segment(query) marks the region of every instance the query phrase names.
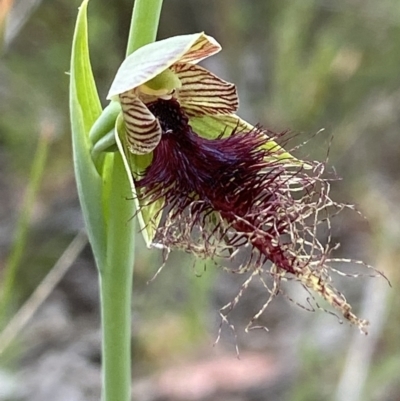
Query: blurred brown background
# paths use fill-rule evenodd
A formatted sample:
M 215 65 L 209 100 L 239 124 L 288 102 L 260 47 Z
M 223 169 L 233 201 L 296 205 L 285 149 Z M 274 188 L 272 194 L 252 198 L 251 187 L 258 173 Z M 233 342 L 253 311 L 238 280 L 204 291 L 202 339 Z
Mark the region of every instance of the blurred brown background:
M 398 265 L 400 236 L 400 1 L 392 0 L 165 0 L 158 38 L 203 31 L 215 37 L 223 46 L 223 52 L 206 61 L 205 66 L 220 76 L 237 84 L 241 103 L 239 114 L 246 119 L 277 131 L 289 129 L 303 134 L 305 140 L 322 128 L 326 130 L 300 150 L 299 157 L 325 159 L 332 135 L 329 162 L 344 180 L 333 185 L 333 197 L 339 201 L 355 203 L 367 219 L 348 212 L 334 221 L 334 238 L 343 244 L 337 254 L 373 264 L 391 280 L 392 289 L 381 279 L 334 277 L 338 287 L 344 292 L 360 316 L 371 321 L 369 337 L 323 312 L 308 313 L 284 298 L 277 298 L 261 319 L 270 331 L 244 332 L 245 325 L 262 304 L 263 289 L 254 284 L 232 316 L 238 338 L 224 325 L 219 343 L 214 346 L 220 322 L 218 310 L 234 297 L 243 279 L 199 262 L 194 271 L 193 262 L 186 254 L 174 253 L 157 279 L 148 283 L 162 262 L 159 252 L 147 250 L 138 234 L 132 313 L 133 399 L 144 401 L 317 401 L 400 400 L 400 336 L 399 323 L 400 307 Z M 39 284 L 83 225 L 76 193 L 72 166 L 68 106 L 68 75 L 71 40 L 79 0 L 1 0 L 0 23 L 3 45 L 0 63 L 0 144 L 0 275 L 4 270 L 15 238 L 16 226 L 29 183 L 33 157 L 40 137 L 52 138 L 44 174 L 34 203 L 27 237 L 2 329 Z M 71 401 L 98 400 L 100 392 L 100 343 L 97 275 L 88 245 L 0 359 L 0 401 Z M 92 64 L 102 100 L 124 55 L 132 5 L 129 0 L 91 0 L 89 7 L 89 28 Z M 290 295 L 307 306 L 307 295 L 292 285 Z M 236 343 L 241 357 L 236 357 Z

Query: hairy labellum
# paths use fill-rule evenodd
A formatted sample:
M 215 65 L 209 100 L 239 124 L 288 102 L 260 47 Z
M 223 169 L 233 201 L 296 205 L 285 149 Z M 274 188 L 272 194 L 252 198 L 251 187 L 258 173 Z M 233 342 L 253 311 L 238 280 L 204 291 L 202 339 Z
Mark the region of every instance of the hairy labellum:
M 234 131 L 230 136 L 209 140 L 198 135 L 192 130 L 189 119 L 176 100 L 159 100 L 146 106 L 158 120 L 162 130 L 162 137 L 153 154 L 153 160 L 141 179 L 136 182 L 145 201 L 151 203 L 161 198 L 165 198 L 164 218 L 155 239 L 167 247 L 180 248 L 202 257 L 220 257 L 233 258 L 240 248 L 251 248 L 247 258 L 236 271 L 251 273 L 250 279 L 245 282 L 244 287 L 248 285 L 252 277 L 266 273 L 274 278 L 273 288 L 269 290 L 271 298 L 280 292 L 279 283 L 283 277 L 299 280 L 306 289 L 315 291 L 326 300 L 348 320 L 365 332 L 367 322 L 356 317 L 343 296 L 331 284 L 329 261 L 332 248 L 329 238 L 326 245 L 321 244 L 317 237 L 317 229 L 323 222 L 329 229 L 329 216 L 346 207 L 329 199 L 329 181 L 322 178 L 324 164 L 315 164 L 307 172 L 300 164 L 274 159 L 274 149 L 264 149 L 263 145 L 266 141 L 266 132 L 258 128 L 245 132 Z M 254 319 L 258 318 L 268 304 L 269 299 Z M 234 307 L 241 294 L 228 307 Z M 266 268 L 266 262 L 271 262 L 270 267 Z

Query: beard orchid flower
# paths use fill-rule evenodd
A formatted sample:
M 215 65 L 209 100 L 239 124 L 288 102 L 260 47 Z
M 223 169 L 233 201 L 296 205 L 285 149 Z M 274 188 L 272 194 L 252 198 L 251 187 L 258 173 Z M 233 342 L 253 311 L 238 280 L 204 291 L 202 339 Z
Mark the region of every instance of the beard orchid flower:
M 122 111 L 116 127 L 116 140 L 124 160 L 138 209 L 138 215 L 147 244 L 167 249 L 179 248 L 199 257 L 240 262 L 233 271 L 249 274 L 239 294 L 224 310 L 228 311 L 234 307 L 253 278 L 258 277 L 265 286 L 269 294 L 263 307 L 253 318 L 251 323 L 261 315 L 272 298 L 282 292 L 281 282 L 292 279 L 300 282 L 307 291 L 317 293 L 346 319 L 366 333 L 367 321 L 358 318 L 342 294 L 334 287 L 331 276 L 332 264 L 340 261 L 331 255 L 336 246 L 332 245 L 329 233 L 325 242 L 320 241 L 321 231 L 330 232 L 330 216 L 350 206 L 334 202 L 329 195 L 330 179 L 324 178 L 325 163 L 299 161 L 278 145 L 277 141 L 287 142 L 287 134 L 276 134 L 258 126 L 254 127 L 234 114 L 239 106 L 235 86 L 221 79 L 196 63 L 220 51 L 220 45 L 211 37 L 200 33 L 166 39 L 140 48 L 123 62 L 110 89 L 108 98 L 120 102 Z M 268 277 L 273 279 L 268 285 Z

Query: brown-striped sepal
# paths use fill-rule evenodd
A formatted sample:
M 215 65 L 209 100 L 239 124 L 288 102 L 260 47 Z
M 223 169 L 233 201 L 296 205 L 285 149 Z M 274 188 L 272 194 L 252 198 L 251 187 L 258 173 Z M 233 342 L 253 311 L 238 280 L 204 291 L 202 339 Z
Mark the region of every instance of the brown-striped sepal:
M 178 91 L 177 96 L 182 106 L 189 116 L 228 114 L 236 112 L 238 108 L 238 97 L 235 85 L 227 82 L 221 79 L 207 70 L 197 65 L 177 63 L 170 67 L 177 75 L 181 82 L 182 86 Z
M 198 37 L 196 41 L 192 43 L 190 49 L 184 54 L 180 57 L 179 62 L 182 63 L 197 63 L 206 58 L 218 52 L 222 49 L 220 45 L 214 38 L 204 34 L 205 33 L 201 33 Z
M 146 154 L 151 152 L 158 144 L 161 138 L 162 130 L 158 121 L 155 116 L 151 113 L 143 102 L 131 91 L 123 93 L 119 96 L 123 113 L 123 116 L 126 127 L 128 147 L 131 153 L 136 154 Z

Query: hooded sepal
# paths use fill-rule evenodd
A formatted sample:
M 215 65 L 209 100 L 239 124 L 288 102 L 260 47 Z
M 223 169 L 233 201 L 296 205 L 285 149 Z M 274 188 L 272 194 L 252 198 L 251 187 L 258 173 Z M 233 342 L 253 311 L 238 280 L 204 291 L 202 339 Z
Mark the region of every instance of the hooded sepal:
M 107 99 L 113 99 L 118 100 L 118 95 L 138 87 L 157 76 L 176 62 L 192 63 L 194 64 L 220 51 L 221 47 L 215 39 L 202 33 L 177 36 L 149 44 L 140 48 L 125 59 L 121 65 L 110 88 Z

